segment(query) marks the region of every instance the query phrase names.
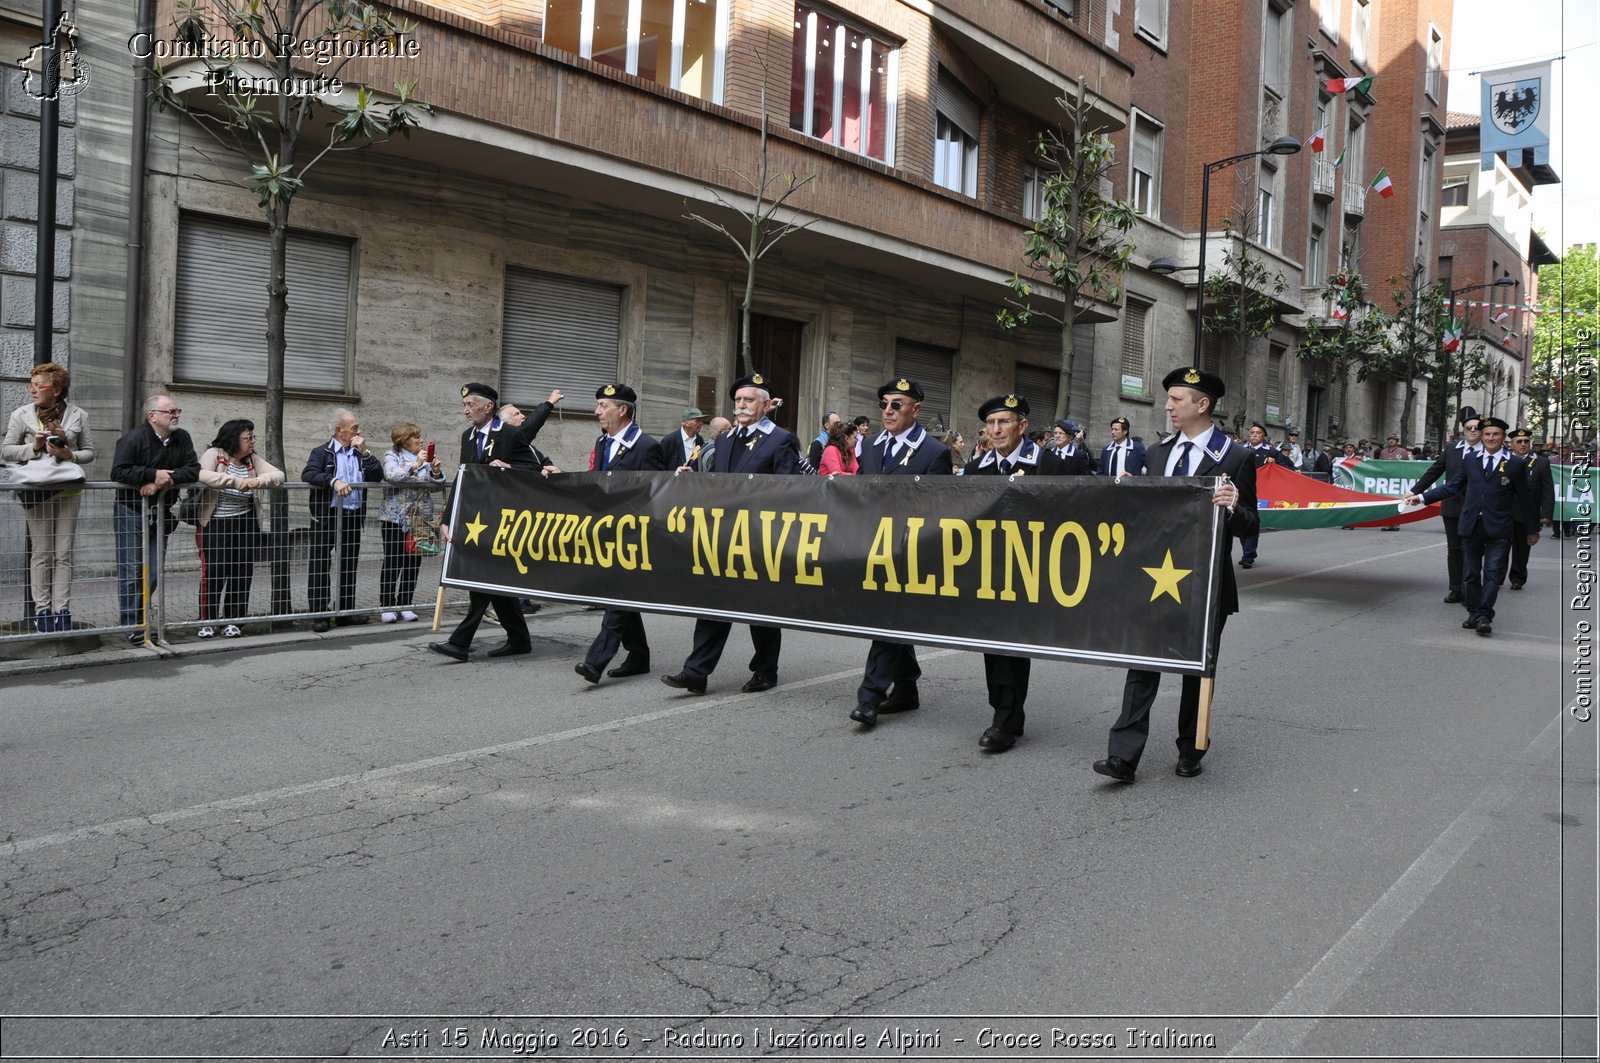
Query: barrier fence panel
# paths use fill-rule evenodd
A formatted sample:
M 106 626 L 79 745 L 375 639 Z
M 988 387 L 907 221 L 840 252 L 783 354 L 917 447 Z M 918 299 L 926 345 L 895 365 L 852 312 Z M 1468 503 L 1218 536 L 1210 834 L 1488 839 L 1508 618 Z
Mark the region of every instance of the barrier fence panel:
M 418 623 L 431 623 L 439 589 L 440 556 L 430 551 L 426 529 L 403 510 L 384 520 L 382 486 L 369 487 L 365 519 L 339 508 L 314 521 L 309 508 L 311 486 L 300 482 L 264 490 L 259 527 L 253 511 L 211 513 L 204 527 L 178 519 L 188 487 L 170 489 L 141 500 L 137 511 L 116 501 L 119 483 L 93 482 L 72 486 L 44 500 L 37 489 L 0 482 L 0 644 L 77 636 L 124 635 L 135 641 L 166 641 L 171 634 L 226 637 L 324 621 L 333 623 L 416 614 Z M 464 609 L 468 594 L 450 587 L 445 606 Z M 149 615 L 139 607 L 148 578 Z M 118 531 L 124 536 L 119 581 Z M 166 514 L 157 535 L 156 513 Z M 442 510 L 443 494 L 433 495 Z

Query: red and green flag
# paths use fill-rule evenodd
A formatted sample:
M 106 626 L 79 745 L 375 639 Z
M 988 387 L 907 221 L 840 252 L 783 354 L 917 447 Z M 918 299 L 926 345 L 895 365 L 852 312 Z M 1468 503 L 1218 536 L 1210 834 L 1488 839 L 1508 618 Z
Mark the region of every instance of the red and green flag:
M 1333 169 L 1336 170 L 1341 166 L 1345 158 L 1349 146 L 1346 146 L 1335 159 L 1332 164 Z
M 1323 127 L 1314 133 L 1307 143 L 1315 154 L 1324 152 L 1327 128 Z
M 1442 347 L 1444 351 L 1453 353 L 1460 347 L 1465 329 L 1461 323 L 1451 321 L 1446 327 L 1442 339 Z
M 1327 91 L 1334 94 L 1342 94 L 1352 91 L 1369 92 L 1374 80 L 1372 76 L 1360 78 L 1337 78 L 1327 80 L 1326 85 Z
M 1371 183 L 1371 188 L 1384 198 L 1392 198 L 1394 194 L 1394 189 L 1392 181 L 1385 168 L 1380 170 Z

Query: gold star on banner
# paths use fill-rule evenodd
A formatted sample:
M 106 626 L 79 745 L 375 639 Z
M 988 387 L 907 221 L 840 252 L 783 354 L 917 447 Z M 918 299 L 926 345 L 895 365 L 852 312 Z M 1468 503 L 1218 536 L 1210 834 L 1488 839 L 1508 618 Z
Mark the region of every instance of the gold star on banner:
M 1153 602 L 1164 594 L 1169 594 L 1176 601 L 1182 604 L 1178 586 L 1182 579 L 1190 575 L 1193 570 L 1178 569 L 1174 567 L 1171 551 L 1167 550 L 1162 568 L 1145 567 L 1144 571 L 1156 582 L 1149 601 Z
M 468 533 L 464 545 L 476 545 L 481 533 L 488 525 L 481 523 L 481 513 L 475 513 L 473 520 L 464 525 Z

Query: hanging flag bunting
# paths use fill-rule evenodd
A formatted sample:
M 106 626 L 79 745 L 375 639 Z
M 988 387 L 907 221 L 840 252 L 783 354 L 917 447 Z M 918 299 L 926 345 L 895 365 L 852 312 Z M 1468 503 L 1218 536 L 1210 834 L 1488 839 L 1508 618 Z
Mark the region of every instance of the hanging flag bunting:
M 1386 169 L 1381 169 L 1369 186 L 1383 198 L 1392 198 L 1394 194 L 1393 184 L 1387 173 Z
M 1306 142 L 1314 153 L 1323 153 L 1325 146 L 1325 139 L 1328 128 L 1324 127 L 1314 133 L 1310 139 Z
M 1326 85 L 1327 91 L 1334 94 L 1342 94 L 1352 91 L 1369 92 L 1374 80 L 1372 75 L 1358 79 L 1354 78 L 1337 78 L 1327 80 Z
M 1503 309 L 1493 319 L 1496 323 L 1500 323 L 1506 320 L 1510 315 L 1510 309 Z
M 1539 64 L 1486 72 L 1481 75 L 1480 170 L 1493 170 L 1496 156 L 1502 152 L 1512 153 L 1508 161 L 1514 170 L 1522 164 L 1522 151 L 1533 151 L 1533 166 L 1548 165 L 1550 138 L 1550 108 L 1547 96 L 1551 81 L 1551 63 L 1547 61 Z

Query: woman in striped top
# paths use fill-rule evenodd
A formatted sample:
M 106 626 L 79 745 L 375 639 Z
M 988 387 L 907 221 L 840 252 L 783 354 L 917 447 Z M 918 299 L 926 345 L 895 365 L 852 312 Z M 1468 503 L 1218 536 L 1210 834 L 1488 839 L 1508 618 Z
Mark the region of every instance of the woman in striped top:
M 208 450 L 201 456 L 199 479 L 204 491 L 199 507 L 196 537 L 201 559 L 200 586 L 200 620 L 207 621 L 222 619 L 230 621 L 221 631 L 226 638 L 243 634 L 235 621 L 247 617 L 254 565 L 261 551 L 261 489 L 283 484 L 284 473 L 254 453 L 254 423 L 244 418 L 225 421 Z M 197 631 L 201 639 L 215 636 L 214 626 L 205 624 Z

